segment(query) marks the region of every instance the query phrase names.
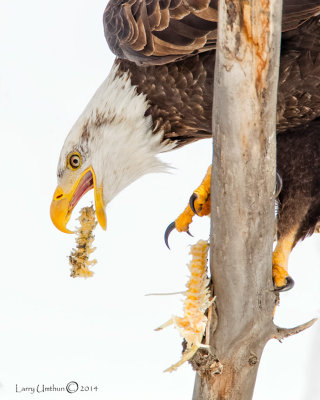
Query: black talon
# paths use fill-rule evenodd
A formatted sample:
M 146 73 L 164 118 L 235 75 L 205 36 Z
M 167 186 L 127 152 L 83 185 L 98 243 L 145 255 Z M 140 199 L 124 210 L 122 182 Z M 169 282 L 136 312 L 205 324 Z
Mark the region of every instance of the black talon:
M 275 287 L 274 291 L 277 292 L 281 292 L 288 291 L 293 288 L 293 287 L 295 283 L 293 279 L 289 276 L 287 277 L 286 278 L 286 284 L 280 287 Z
M 193 235 L 191 234 L 189 230 L 186 231 L 186 232 L 189 236 L 193 237 Z
M 169 250 L 170 250 L 170 248 L 168 242 L 169 236 L 171 232 L 175 229 L 175 221 L 171 223 L 170 223 L 166 229 L 164 236 L 164 239 L 165 243 Z
M 193 193 L 190 198 L 189 200 L 189 204 L 192 211 L 196 214 L 198 214 L 196 210 L 195 211 L 194 203 L 195 201 L 198 197 L 196 193 Z

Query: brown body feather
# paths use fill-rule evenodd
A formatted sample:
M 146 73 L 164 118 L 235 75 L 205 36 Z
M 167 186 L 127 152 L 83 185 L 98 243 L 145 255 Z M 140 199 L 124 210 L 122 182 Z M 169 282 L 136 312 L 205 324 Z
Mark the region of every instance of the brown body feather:
M 177 141 L 177 147 L 199 139 L 211 137 L 211 125 L 212 104 L 213 86 L 214 52 L 209 52 L 194 56 L 182 61 L 159 66 L 139 67 L 134 63 L 126 60 L 118 60 L 120 73 L 126 71 L 130 72 L 132 84 L 136 85 L 138 93 L 143 93 L 146 95 L 150 105 L 147 114 L 152 116 L 154 133 L 164 131 L 164 139 L 169 139 Z
M 152 117 L 154 132 L 164 131 L 164 138 L 177 141 L 178 147 L 196 140 L 212 136 L 212 123 L 211 119 L 212 111 L 213 74 L 215 58 L 215 50 L 191 56 L 183 60 L 163 65 L 139 66 L 127 60 L 118 59 L 120 73 L 129 71 L 133 85 L 137 86 L 137 91 L 146 95 L 150 105 L 148 112 Z M 320 17 L 314 17 L 294 30 L 289 32 L 283 33 L 278 93 L 277 128 L 278 133 L 286 132 L 287 128 L 292 128 L 307 123 L 320 116 Z M 302 36 L 306 40 L 301 40 Z
M 217 0 L 132 0 L 128 1 L 113 0 L 108 3 L 104 16 L 105 34 L 111 50 L 118 56 L 119 72 L 129 71 L 133 85 L 137 86 L 137 91 L 146 95 L 150 105 L 147 114 L 152 116 L 154 132 L 164 131 L 164 139 L 176 140 L 177 147 L 205 137 L 211 137 L 212 94 L 217 22 Z M 279 227 L 279 235 L 286 235 L 294 226 L 299 225 L 295 242 L 313 232 L 320 217 L 320 118 L 320 86 L 320 16 L 320 0 L 284 0 L 283 15 L 281 57 L 278 96 L 277 122 L 278 142 L 278 169 L 283 181 L 283 188 L 280 194 Z

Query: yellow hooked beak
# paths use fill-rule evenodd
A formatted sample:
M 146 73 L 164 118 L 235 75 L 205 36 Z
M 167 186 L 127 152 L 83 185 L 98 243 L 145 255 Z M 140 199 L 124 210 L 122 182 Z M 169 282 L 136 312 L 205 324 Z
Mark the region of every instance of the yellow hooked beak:
M 71 215 L 73 209 L 83 195 L 93 188 L 94 188 L 96 213 L 98 221 L 101 227 L 106 231 L 106 216 L 104 208 L 103 196 L 102 195 L 103 191 L 102 187 L 97 189 L 95 174 L 93 168 L 91 167 L 85 170 L 68 193 L 65 193 L 62 188 L 58 186 L 54 194 L 50 209 L 50 214 L 52 221 L 56 228 L 65 233 L 74 233 L 66 227 Z

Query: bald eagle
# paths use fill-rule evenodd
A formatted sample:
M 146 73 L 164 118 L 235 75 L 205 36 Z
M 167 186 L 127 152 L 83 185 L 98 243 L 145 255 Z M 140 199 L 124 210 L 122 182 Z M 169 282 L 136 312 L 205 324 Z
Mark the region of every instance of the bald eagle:
M 67 225 L 73 209 L 81 197 L 90 189 L 94 189 L 97 220 L 102 228 L 106 229 L 106 206 L 121 190 L 146 173 L 163 170 L 165 166 L 157 157 L 158 153 L 165 152 L 203 138 L 212 137 L 212 117 L 213 77 L 217 31 L 217 14 L 218 0 L 110 0 L 105 10 L 103 18 L 105 35 L 110 48 L 117 57 L 107 78 L 98 89 L 68 135 L 62 148 L 57 169 L 58 185 L 51 204 L 51 217 L 55 226 L 63 232 L 69 232 Z M 289 254 L 297 242 L 315 231 L 320 215 L 320 19 L 320 0 L 284 0 L 282 28 L 282 38 L 277 113 L 277 168 L 283 184 L 279 197 L 278 242 L 273 261 L 274 270 L 279 269 L 274 285 L 279 289 L 288 289 L 293 285 L 293 281 L 286 272 Z

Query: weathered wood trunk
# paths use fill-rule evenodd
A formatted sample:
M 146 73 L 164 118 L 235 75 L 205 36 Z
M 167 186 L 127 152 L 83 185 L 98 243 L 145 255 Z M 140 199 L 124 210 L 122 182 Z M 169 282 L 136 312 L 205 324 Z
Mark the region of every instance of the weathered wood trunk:
M 273 289 L 271 272 L 274 231 L 274 198 L 276 163 L 276 109 L 281 27 L 281 11 L 282 5 L 280 0 L 219 0 L 218 48 L 215 70 L 213 123 L 213 137 L 214 147 L 211 194 L 212 205 L 211 250 L 211 272 L 213 277 L 218 323 L 216 329 L 211 329 L 210 344 L 212 353 L 217 360 L 211 367 L 197 374 L 193 400 L 248 400 L 252 398 L 259 362 L 264 346 L 274 333 L 273 314 L 276 298 Z

